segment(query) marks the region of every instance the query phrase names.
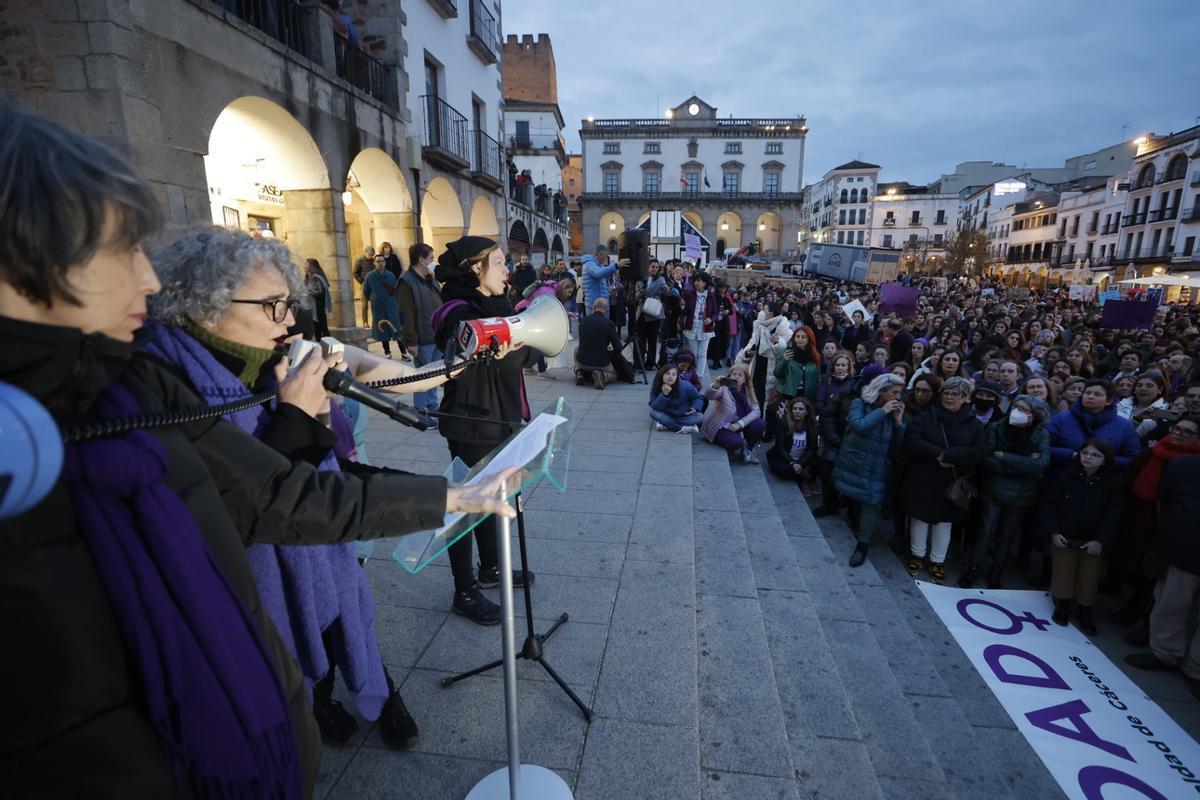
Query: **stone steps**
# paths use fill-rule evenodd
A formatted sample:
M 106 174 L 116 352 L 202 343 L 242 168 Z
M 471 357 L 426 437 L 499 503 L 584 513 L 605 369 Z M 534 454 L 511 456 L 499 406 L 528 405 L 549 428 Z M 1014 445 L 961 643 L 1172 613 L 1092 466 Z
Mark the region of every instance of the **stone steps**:
M 828 600 L 819 604 L 818 614 L 865 740 L 871 762 L 887 797 L 985 797 L 1017 800 L 1022 797 L 1062 797 L 1059 788 L 920 593 L 899 559 L 889 551 L 889 523 L 883 522 L 866 564 L 854 570 L 847 563 L 855 541 L 841 518 L 814 519 L 805 500 L 794 485 L 765 476 L 772 499 L 787 527 L 793 549 L 814 594 L 828 594 Z

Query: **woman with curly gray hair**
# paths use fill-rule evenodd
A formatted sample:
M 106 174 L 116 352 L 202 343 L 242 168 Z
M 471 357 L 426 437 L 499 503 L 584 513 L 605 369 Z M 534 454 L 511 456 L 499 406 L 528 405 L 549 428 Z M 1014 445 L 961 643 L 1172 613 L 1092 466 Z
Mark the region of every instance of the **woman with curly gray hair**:
M 288 376 L 288 361 L 282 352 L 296 308 L 309 301 L 306 284 L 285 243 L 273 239 L 255 238 L 241 232 L 212 228 L 187 233 L 152 251 L 151 259 L 164 289 L 148 304 L 154 321 L 148 325 L 146 350 L 179 370 L 209 405 L 218 405 L 277 386 L 277 403 L 228 415 L 233 422 L 294 461 L 305 461 L 326 472 L 339 470 L 333 450 L 338 438 L 323 422 L 332 411 L 322 381 L 329 365 L 314 352 Z M 285 637 L 313 689 L 313 712 L 325 740 L 344 744 L 354 734 L 358 723 L 332 698 L 334 666 L 339 666 L 361 713 L 370 720 L 381 716 L 381 731 L 387 744 L 401 748 L 417 735 L 416 726 L 381 663 L 374 628 L 374 606 L 352 544 L 301 547 L 252 544 L 247 553 L 269 616 Z M 348 347 L 352 359 L 360 368 L 372 360 L 396 374 L 412 369 Z

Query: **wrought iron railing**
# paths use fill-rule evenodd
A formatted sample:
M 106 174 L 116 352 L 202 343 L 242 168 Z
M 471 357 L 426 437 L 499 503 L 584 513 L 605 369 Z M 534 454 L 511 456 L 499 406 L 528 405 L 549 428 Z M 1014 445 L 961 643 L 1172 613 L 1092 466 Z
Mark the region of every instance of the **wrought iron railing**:
M 496 23 L 495 17 L 486 7 L 482 0 L 471 0 L 470 27 L 470 36 L 490 54 L 492 58 L 496 58 L 497 50 Z
M 345 36 L 335 33 L 334 48 L 336 74 L 348 83 L 393 108 L 397 107 L 396 93 L 391 90 L 391 70 Z
M 311 57 L 307 43 L 308 13 L 299 0 L 218 0 L 219 5 L 243 21 L 295 51 L 307 57 Z
M 499 142 L 482 130 L 476 130 L 472 132 L 473 138 L 473 148 L 471 164 L 471 171 L 489 176 L 502 184 L 504 180 L 503 161 L 503 150 Z
M 421 97 L 424 116 L 423 133 L 423 146 L 438 149 L 460 160 L 465 164 L 470 164 L 470 151 L 468 123 L 466 118 L 455 109 L 436 95 L 426 95 Z

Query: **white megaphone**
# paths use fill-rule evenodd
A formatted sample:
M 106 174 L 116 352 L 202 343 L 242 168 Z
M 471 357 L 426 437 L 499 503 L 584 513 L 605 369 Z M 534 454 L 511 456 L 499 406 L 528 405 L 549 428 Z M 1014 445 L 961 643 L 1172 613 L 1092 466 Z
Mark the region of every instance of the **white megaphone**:
M 548 357 L 558 356 L 565 348 L 569 339 L 569 323 L 566 311 L 557 299 L 549 295 L 541 295 L 524 310 L 513 316 L 468 320 L 461 323 L 457 336 L 462 355 L 469 357 L 494 345 L 498 347 L 515 341 L 534 348 Z

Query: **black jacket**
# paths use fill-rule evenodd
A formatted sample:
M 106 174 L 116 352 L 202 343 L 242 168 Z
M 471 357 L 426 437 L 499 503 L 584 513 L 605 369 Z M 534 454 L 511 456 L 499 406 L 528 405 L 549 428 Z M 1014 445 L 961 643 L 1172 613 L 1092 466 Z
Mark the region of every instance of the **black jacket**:
M 9 657 L 0 660 L 0 797 L 174 797 L 187 795 L 176 790 L 159 741 L 144 714 L 140 684 L 127 659 L 119 626 L 78 525 L 67 486 L 60 480 L 40 504 L 23 515 L 0 522 L 0 625 Z M 244 551 L 253 542 L 299 544 L 344 541 L 435 527 L 444 517 L 445 481 L 439 477 L 362 479 L 336 473 L 317 473 L 309 464 L 294 464 L 225 420 L 210 420 L 151 430 L 168 454 L 167 484 L 184 501 L 219 565 L 258 626 L 288 699 L 307 788 L 314 784 L 320 745 L 300 670 L 262 608 Z M 131 356 L 132 347 L 70 329 L 28 324 L 0 318 L 0 379 L 19 386 L 43 402 L 62 424 L 86 421 L 95 398 L 111 383 L 120 379 L 146 413 L 202 405 L 183 383 L 153 360 Z
M 498 444 L 511 435 L 530 414 L 521 370 L 536 363 L 540 353 L 527 345 L 503 359 L 474 364 L 459 372 L 444 384 L 440 411 L 471 418 L 476 421 L 451 418 L 439 419 L 439 433 L 449 441 Z M 504 297 L 485 297 L 476 289 L 448 283 L 443 286 L 442 295 L 444 302 L 462 301 L 442 319 L 435 333 L 435 343 L 443 353 L 462 321 L 513 314 L 513 308 Z
M 594 312 L 581 320 L 579 324 L 579 343 L 576 353 L 576 359 L 581 366 L 601 368 L 610 364 L 612 352 L 620 352 L 621 342 L 614 323 L 605 314 Z M 608 349 L 611 344 L 612 351 Z
M 1089 478 L 1075 461 L 1060 474 L 1051 478 L 1044 486 L 1040 502 L 1040 516 L 1043 536 L 1048 537 L 1060 534 L 1069 540 L 1082 543 L 1095 540 L 1106 546 L 1114 540 L 1119 527 L 1124 497 L 1124 492 L 1117 479 L 1102 472 Z
M 944 494 L 956 478 L 974 478 L 975 468 L 987 455 L 984 427 L 975 417 L 970 407 L 965 405 L 956 413 L 951 413 L 938 404 L 919 415 L 908 424 L 903 445 L 907 457 L 902 486 L 905 508 L 911 517 L 928 523 L 965 521 L 968 513 L 948 500 Z M 943 467 L 936 461 L 939 455 L 955 469 Z
M 1159 484 L 1159 505 L 1161 514 L 1155 542 L 1155 547 L 1171 565 L 1195 575 L 1200 575 L 1200 533 L 1197 522 L 1200 518 L 1200 455 L 1180 457 L 1168 465 Z
M 825 403 L 819 417 L 819 430 L 822 443 L 826 449 L 825 458 L 834 460 L 841 446 L 847 423 L 850 406 L 854 400 L 860 396 L 863 385 L 862 378 L 855 376 L 839 383 L 833 381 L 836 386 Z
M 792 459 L 792 435 L 789 424 L 785 420 L 777 423 L 778 429 L 775 434 L 773 444 L 766 454 L 769 467 L 778 476 L 793 479 L 797 476 L 791 465 L 798 463 L 804 466 L 815 466 L 819 450 L 817 425 L 812 420 L 807 427 L 807 439 L 806 446 L 798 459 Z
M 911 349 L 915 340 L 913 334 L 904 329 L 902 329 L 893 336 L 889 345 L 889 363 L 904 362 L 909 362 L 911 355 Z

